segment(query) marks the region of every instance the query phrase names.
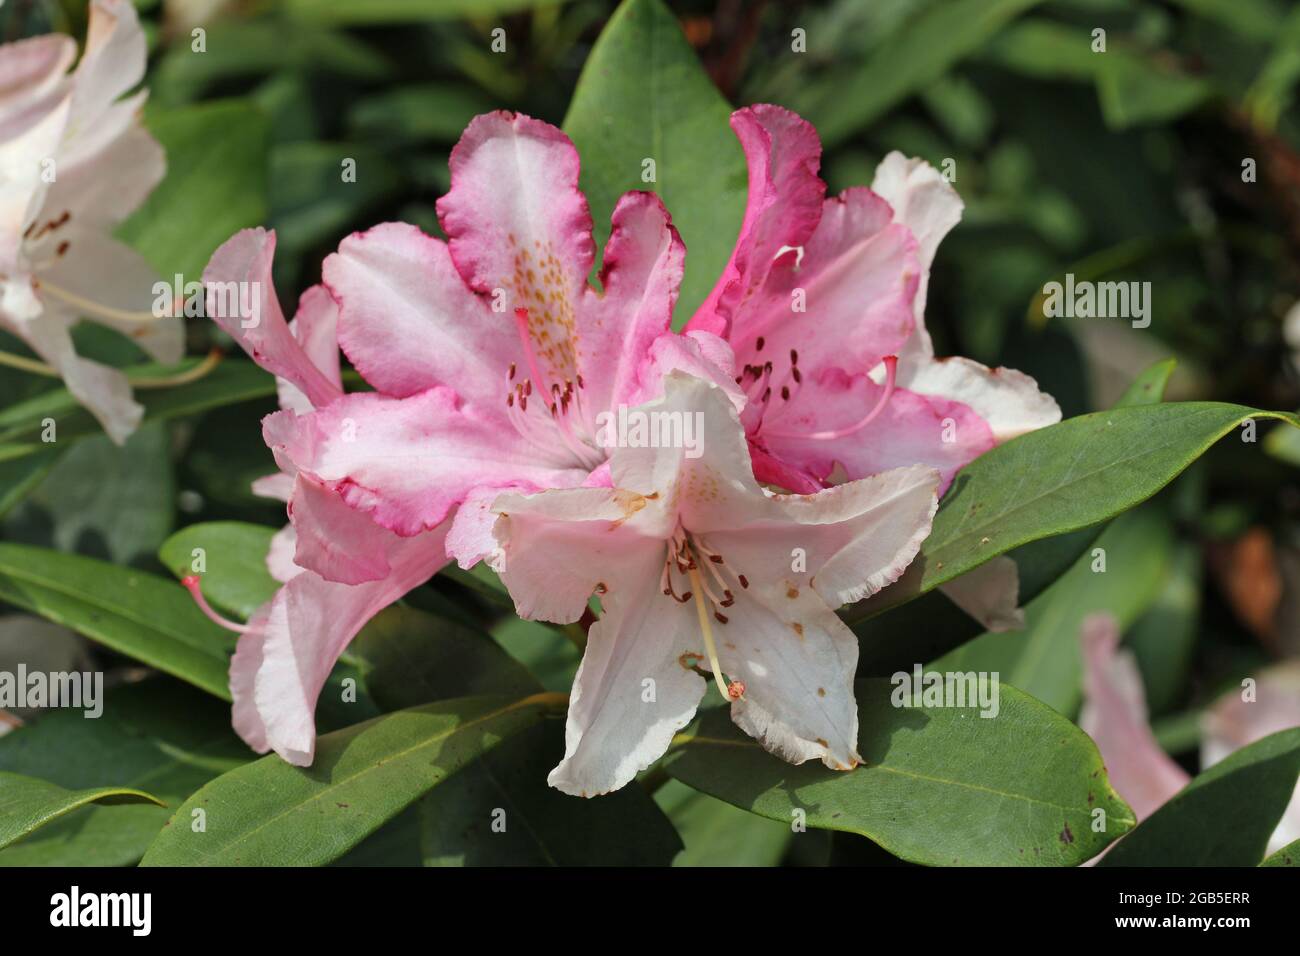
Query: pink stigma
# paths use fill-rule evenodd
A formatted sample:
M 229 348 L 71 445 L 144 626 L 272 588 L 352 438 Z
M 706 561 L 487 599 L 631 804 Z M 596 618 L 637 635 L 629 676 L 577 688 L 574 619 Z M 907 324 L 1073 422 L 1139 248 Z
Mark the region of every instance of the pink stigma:
M 219 626 L 240 634 L 249 632 L 250 628 L 246 625 L 232 621 L 218 614 L 210 605 L 201 590 L 199 575 L 189 575 L 182 578 L 180 582 L 189 592 L 202 613 Z

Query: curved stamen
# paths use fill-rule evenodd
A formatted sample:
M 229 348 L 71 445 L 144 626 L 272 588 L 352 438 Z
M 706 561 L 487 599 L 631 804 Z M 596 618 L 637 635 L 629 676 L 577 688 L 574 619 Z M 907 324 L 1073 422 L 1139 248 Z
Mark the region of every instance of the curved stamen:
M 885 389 L 874 408 L 855 424 L 839 429 L 819 432 L 805 433 L 794 430 L 765 429 L 764 434 L 774 437 L 799 438 L 815 440 L 834 440 L 852 435 L 869 425 L 886 407 L 895 389 L 898 357 L 890 355 L 883 359 L 886 369 L 886 378 Z
M 112 321 L 145 324 L 173 318 L 173 314 L 156 315 L 151 312 L 142 312 L 123 310 L 99 303 L 50 282 L 42 277 L 36 287 L 90 316 Z
M 223 628 L 242 634 L 249 633 L 252 629 L 248 625 L 235 622 L 220 615 L 212 608 L 203 594 L 200 587 L 200 578 L 196 575 L 190 575 L 182 578 L 180 583 L 188 590 L 199 608 L 209 619 Z
M 695 593 L 697 614 L 699 623 L 716 686 L 723 698 L 729 702 L 738 699 L 743 695 L 744 687 L 743 682 L 737 681 L 729 685 L 723 682 L 722 670 L 717 654 L 708 613 L 705 607 L 704 588 L 698 569 L 690 567 L 687 572 L 691 580 Z
M 543 377 L 533 344 L 530 329 L 529 313 L 527 308 L 515 308 L 516 326 L 534 387 L 538 390 L 543 397 L 549 398 L 551 391 L 547 380 Z

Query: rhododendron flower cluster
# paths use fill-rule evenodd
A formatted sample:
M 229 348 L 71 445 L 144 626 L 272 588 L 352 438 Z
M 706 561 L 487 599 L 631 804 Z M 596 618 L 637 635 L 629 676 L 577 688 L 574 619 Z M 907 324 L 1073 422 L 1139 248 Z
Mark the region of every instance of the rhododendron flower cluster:
M 283 587 L 244 626 L 231 671 L 236 727 L 249 745 L 303 765 L 313 760 L 315 703 L 334 662 L 368 619 L 453 560 L 467 568 L 483 560 L 500 573 L 521 617 L 570 624 L 599 604 L 570 700 L 565 755 L 549 781 L 564 792 L 589 796 L 618 789 L 661 756 L 713 681 L 739 727 L 794 764 L 815 758 L 841 771 L 857 765 L 856 639 L 834 612 L 898 580 L 929 532 L 939 495 L 958 469 L 997 442 L 1059 419 L 1057 405 L 1022 374 L 934 356 L 923 318 L 926 279 L 936 246 L 961 213 L 956 194 L 930 167 L 891 154 L 881 166 L 875 184 L 828 200 L 816 172 L 820 147 L 812 127 L 787 110 L 759 105 L 732 116 L 750 166 L 749 200 L 737 245 L 711 295 L 678 334 L 671 325 L 686 251 L 657 195 L 630 191 L 615 205 L 597 288 L 587 281 L 595 258 L 591 218 L 578 184 L 579 156 L 562 132 L 527 116 L 496 112 L 473 120 L 451 155 L 451 189 L 437 204 L 446 242 L 396 222 L 345 238 L 287 324 L 270 285 L 274 234 L 245 230 L 218 249 L 204 275 L 209 287 L 255 289 L 259 317 L 208 310 L 252 358 L 280 379 L 281 409 L 263 422 L 280 474 L 258 481 L 258 492 L 287 500 L 290 524 L 274 541 L 267 563 Z M 615 415 L 698 425 L 697 445 L 610 441 L 604 425 Z M 344 392 L 339 349 L 373 391 Z M 981 610 L 1015 604 L 1014 575 Z
M 67 72 L 77 52 L 72 37 L 52 34 L 0 45 L 0 327 L 21 339 L 63 378 L 70 392 L 97 417 L 112 440 L 120 443 L 134 430 L 143 415 L 124 373 L 77 355 L 70 330 L 83 317 L 123 332 L 159 361 L 178 362 L 183 346 L 181 319 L 151 314 L 156 273 L 137 253 L 111 236 L 111 230 L 140 205 L 165 174 L 163 149 L 139 123 L 147 91 L 127 95 L 143 78 L 146 57 L 145 38 L 130 0 L 93 0 L 84 52 L 72 73 Z

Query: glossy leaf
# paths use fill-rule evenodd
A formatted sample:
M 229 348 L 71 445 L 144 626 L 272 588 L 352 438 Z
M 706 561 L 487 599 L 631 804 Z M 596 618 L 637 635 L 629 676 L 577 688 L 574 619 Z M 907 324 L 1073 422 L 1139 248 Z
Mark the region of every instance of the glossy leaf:
M 576 799 L 547 786 L 546 774 L 564 755 L 564 728 L 558 720 L 522 731 L 459 772 L 428 794 L 419 804 L 421 847 L 425 865 L 450 866 L 629 866 L 668 865 L 683 845 L 675 829 L 649 795 L 636 782 L 596 800 Z
M 227 679 L 229 635 L 199 613 L 186 591 L 170 580 L 82 556 L 9 543 L 0 543 L 0 599 L 74 630 L 122 654 L 177 677 L 229 701 Z
M 1288 844 L 1266 858 L 1260 865 L 1270 867 L 1300 867 L 1300 839 Z
M 807 84 L 788 106 L 815 124 L 824 142 L 832 146 L 866 127 L 896 105 L 945 75 L 955 64 L 973 52 L 1016 17 L 1043 0 L 950 0 L 932 5 L 898 29 L 889 42 L 881 44 L 875 56 L 863 62 L 850 62 Z
M 79 790 L 69 790 L 41 779 L 0 771 L 0 849 L 30 834 L 45 825 L 85 805 L 96 802 L 104 804 L 146 802 L 162 806 L 164 802 L 142 791 L 124 787 L 101 787 Z
M 742 151 L 727 122 L 731 109 L 706 74 L 675 16 L 658 0 L 626 0 L 610 19 L 585 64 L 564 123 L 582 158 L 581 185 L 589 201 L 598 243 L 603 244 L 609 230 L 609 217 L 619 196 L 628 190 L 653 190 L 662 197 L 689 252 L 676 316 L 683 322 L 708 294 L 727 261 L 738 234 L 744 207 L 747 177 Z M 653 179 L 647 178 L 647 161 L 653 161 Z
M 1082 690 L 1082 660 L 1078 637 L 1083 619 L 1093 612 L 1105 611 L 1115 615 L 1124 629 L 1155 603 L 1166 581 L 1173 548 L 1170 524 L 1160 511 L 1144 507 L 1117 518 L 1096 541 L 1096 547 L 1104 552 L 1105 572 L 1093 570 L 1101 566 L 1095 550 L 1084 554 L 1066 574 L 1026 607 L 1025 628 L 1009 633 L 986 633 L 929 664 L 929 670 L 990 672 L 1064 714 L 1073 715 L 1079 706 Z
M 274 378 L 249 361 L 227 359 L 202 378 L 184 385 L 152 390 L 137 390 L 135 397 L 145 408 L 145 421 L 167 420 L 195 414 L 214 408 L 276 394 Z M 102 429 L 90 414 L 63 388 L 57 388 L 0 410 L 0 462 L 49 451 L 50 446 L 40 439 L 47 418 L 55 421 L 57 440 L 60 445 L 88 435 L 102 434 Z M 195 367 L 202 360 L 190 358 L 176 366 L 162 366 L 152 363 L 123 369 L 133 379 L 157 378 L 182 373 Z
M 1088 527 L 1128 510 L 1161 489 L 1215 442 L 1249 419 L 1278 419 L 1300 428 L 1300 420 L 1293 415 L 1216 402 L 1183 402 L 1119 408 L 1074 418 L 1020 437 L 986 453 L 963 470 L 947 491 L 922 552 L 899 581 L 845 615 L 847 620 L 856 620 L 913 598 L 1006 551 L 1031 541 Z
M 1196 777 L 1185 788 L 1123 839 L 1099 863 L 1104 866 L 1256 866 L 1263 858 L 1268 840 L 1294 793 L 1300 773 L 1300 728 L 1278 732 L 1235 752 Z
M 771 755 L 733 726 L 726 709 L 711 710 L 678 738 L 665 763 L 669 773 L 689 786 L 789 826 L 802 809 L 808 826 L 859 833 L 904 860 L 934 865 L 1076 865 L 1090 858 L 1134 824 L 1132 812 L 1109 785 L 1097 749 L 1081 731 L 1061 715 L 1011 686 L 1001 685 L 998 715 L 985 719 L 972 709 L 893 707 L 891 681 L 880 679 L 857 683 L 860 722 L 859 749 L 865 764 L 849 773 L 831 771 L 815 761 L 794 767 Z M 1093 810 L 1106 810 L 1107 832 L 1092 831 Z
M 213 605 L 244 620 L 273 596 L 279 585 L 267 569 L 266 556 L 276 529 L 244 522 L 206 522 L 187 526 L 169 537 L 160 547 L 158 556 L 162 563 L 179 578 L 195 573 L 196 551 L 200 548 L 204 569 L 200 574 L 203 593 Z
M 145 855 L 143 865 L 319 865 L 333 861 L 472 760 L 564 705 L 563 696 L 544 694 L 513 701 L 497 697 L 460 698 L 400 711 L 319 737 L 312 767 L 295 768 L 273 754 L 217 778 L 193 795 L 172 817 L 181 824 L 164 828 Z M 198 807 L 206 812 L 206 832 L 195 833 L 184 823 Z
M 266 215 L 266 159 L 269 135 L 267 118 L 253 105 L 243 101 L 223 101 L 150 114 L 146 125 L 167 152 L 167 176 L 119 230 L 123 238 L 134 246 L 170 284 L 179 273 L 186 282 L 197 281 L 213 251 L 237 230 L 262 223 Z
M 55 710 L 0 738 L 0 770 L 41 778 L 73 791 L 115 785 L 143 789 L 169 804 L 172 809 L 146 804 L 82 807 L 0 852 L 0 866 L 122 866 L 136 863 L 176 806 L 209 779 L 256 757 L 231 730 L 229 705 L 178 682 L 161 677 L 105 690 L 104 712 L 98 719 L 86 720 L 80 711 Z

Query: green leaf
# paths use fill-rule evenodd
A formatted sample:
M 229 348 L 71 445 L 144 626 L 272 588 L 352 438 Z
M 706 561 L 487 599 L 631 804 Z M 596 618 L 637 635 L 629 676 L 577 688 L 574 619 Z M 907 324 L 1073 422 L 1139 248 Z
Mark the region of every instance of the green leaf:
M 43 780 L 12 773 L 0 771 L 0 849 L 30 834 L 45 825 L 87 804 L 96 802 L 105 804 L 147 802 L 163 806 L 162 801 L 143 791 L 122 787 L 102 787 L 80 790 L 69 790 Z
M 1116 48 L 1100 56 L 1104 66 L 1096 74 L 1096 84 L 1104 118 L 1110 128 L 1118 130 L 1142 124 L 1169 123 L 1203 103 L 1215 91 L 1212 82 L 1204 78 L 1192 76 L 1172 68 L 1158 58 Z
M 1291 465 L 1300 466 L 1300 430 L 1290 429 L 1275 429 L 1268 435 L 1263 443 L 1264 450 L 1274 457 Z
M 1027 20 L 1012 26 L 989 46 L 990 59 L 1008 68 L 1036 79 L 1057 80 L 1062 79 L 1091 80 L 1095 85 L 1105 123 L 1114 130 L 1146 123 L 1170 122 L 1199 105 L 1213 93 L 1213 84 L 1205 78 L 1181 72 L 1168 62 L 1170 58 L 1125 45 L 1123 41 L 1111 42 L 1105 51 L 1094 52 L 1091 31 L 1046 20 Z
M 256 756 L 232 732 L 229 705 L 173 680 L 157 677 L 105 690 L 103 715 L 96 719 L 85 719 L 80 711 L 59 710 L 49 712 L 0 738 L 0 770 L 41 778 L 72 790 L 118 785 L 146 790 L 175 807 L 210 779 Z M 0 866 L 122 866 L 137 863 L 172 811 L 155 805 L 97 806 L 84 807 L 0 852 Z
M 179 678 L 228 701 L 230 697 L 227 681 L 229 634 L 206 619 L 196 608 L 188 594 L 174 582 L 91 558 L 9 543 L 0 543 L 0 599 L 74 630 L 118 652 Z
M 582 158 L 581 184 L 590 204 L 598 244 L 603 245 L 609 231 L 609 217 L 619 196 L 629 189 L 652 189 L 662 197 L 689 252 L 676 315 L 687 318 L 707 296 L 728 261 L 739 231 L 748 183 L 742 151 L 728 124 L 731 109 L 710 80 L 684 36 L 676 18 L 660 0 L 625 0 L 609 21 L 592 50 L 577 85 L 564 125 Z M 655 182 L 642 179 L 645 160 L 654 160 Z
M 1216 441 L 1250 418 L 1274 418 L 1300 427 L 1300 419 L 1293 415 L 1213 402 L 1184 402 L 1120 408 L 1081 416 L 1026 434 L 994 449 L 967 465 L 948 489 L 920 554 L 900 580 L 844 616 L 850 623 L 914 598 L 1002 553 L 1028 542 L 1089 527 L 1128 510 L 1160 490 Z
M 350 645 L 344 657 L 355 666 L 373 700 L 383 710 L 394 710 L 454 697 L 494 695 L 515 698 L 542 690 L 534 677 L 483 631 L 409 607 L 393 606 L 380 613 Z
M 159 62 L 150 84 L 159 103 L 169 106 L 187 103 L 198 98 L 209 88 L 222 81 L 283 71 L 341 74 L 362 81 L 383 80 L 389 72 L 386 60 L 356 38 L 309 24 L 286 24 L 273 19 L 251 20 L 226 19 L 206 26 L 205 50 L 195 51 L 188 39 L 172 44 Z
M 686 847 L 672 862 L 677 867 L 724 866 L 769 867 L 779 864 L 793 835 L 792 827 L 750 813 L 687 786 L 676 780 L 668 780 L 654 793 L 655 800 L 672 821 Z
M 1153 715 L 1164 714 L 1174 707 L 1185 689 L 1195 651 L 1202 596 L 1202 557 L 1200 544 L 1184 543 L 1178 546 L 1170 558 L 1166 581 L 1152 606 L 1128 629 L 1125 642 L 1136 658 L 1142 677 L 1148 712 Z
M 1237 751 L 1205 771 L 1122 840 L 1099 863 L 1103 866 L 1257 866 L 1263 857 L 1269 839 L 1295 791 L 1300 772 L 1300 728 L 1278 732 Z
M 557 5 L 565 0 L 367 0 L 363 4 L 350 0 L 286 0 L 285 9 L 289 15 L 300 19 L 332 23 L 365 24 L 398 23 L 456 19 L 467 17 L 496 16 L 537 8 Z
M 1103 528 L 1095 526 L 1070 533 L 1037 540 L 1013 550 L 1010 555 L 1017 563 L 1019 570 L 1019 593 L 1022 604 L 1030 601 L 1068 570 L 1081 554 L 1090 549 Z M 1175 359 L 1169 358 L 1155 363 L 1137 376 L 1114 407 L 1120 408 L 1161 403 L 1170 378 L 1177 364 Z M 1277 432 L 1291 432 L 1293 429 L 1278 429 Z
M 277 231 L 278 245 L 289 257 L 320 244 L 332 245 L 361 214 L 389 196 L 398 187 L 398 176 L 389 158 L 379 149 L 354 143 L 301 142 L 278 145 L 271 153 L 271 223 Z M 349 159 L 355 164 L 355 179 L 344 179 L 341 172 Z
M 195 414 L 214 408 L 276 394 L 274 377 L 247 360 L 225 360 L 202 378 L 184 385 L 157 389 L 137 390 L 135 398 L 145 407 L 145 422 L 167 420 Z M 65 388 L 57 388 L 0 410 L 0 462 L 49 452 L 51 446 L 40 439 L 47 419 L 54 419 L 57 443 L 61 446 L 81 438 L 102 433 L 102 428 Z M 177 366 L 166 367 L 152 363 L 122 369 L 131 379 L 142 380 L 178 374 L 194 368 L 202 360 L 191 357 Z
M 200 523 L 187 526 L 163 541 L 158 553 L 159 560 L 179 578 L 194 574 L 195 550 L 201 548 L 204 570 L 200 573 L 203 593 L 213 605 L 244 620 L 273 596 L 280 585 L 267 570 L 266 557 L 276 529 L 250 523 L 229 521 Z
M 167 151 L 167 175 L 146 201 L 119 229 L 120 236 L 136 248 L 169 282 L 177 274 L 196 282 L 215 248 L 241 228 L 260 224 L 266 217 L 266 162 L 269 124 L 259 109 L 244 101 L 223 101 L 149 114 L 146 125 Z
M 359 100 L 348 113 L 348 127 L 352 138 L 364 141 L 380 141 L 393 144 L 434 142 L 450 144 L 456 142 L 472 118 L 479 114 L 491 111 L 496 105 L 491 98 L 475 88 L 446 82 L 396 87 Z
M 1288 844 L 1269 856 L 1259 864 L 1260 866 L 1275 867 L 1300 867 L 1300 839 Z
M 41 484 L 4 523 L 7 539 L 89 554 L 125 564 L 149 558 L 174 525 L 175 490 L 167 431 L 157 422 L 137 429 L 122 447 L 115 445 L 104 435 L 91 436 L 71 447 Z M 15 465 L 42 457 L 38 455 L 8 463 Z
M 1009 685 L 1001 684 L 997 717 L 981 718 L 976 710 L 938 707 L 903 708 L 891 704 L 891 681 L 880 679 L 857 683 L 860 726 L 859 749 L 865 764 L 849 773 L 831 771 L 815 761 L 792 767 L 771 755 L 733 726 L 726 708 L 712 709 L 680 737 L 664 762 L 669 773 L 691 787 L 788 826 L 801 809 L 809 826 L 861 834 L 902 859 L 931 865 L 1076 865 L 1092 857 L 1135 823 L 1132 813 L 1110 786 L 1095 744 L 1063 716 Z M 1106 811 L 1107 832 L 1093 832 L 1093 810 Z
M 319 737 L 312 767 L 298 769 L 273 754 L 217 778 L 186 800 L 172 819 L 182 823 L 164 829 L 147 851 L 142 865 L 263 865 L 300 866 L 325 864 L 339 857 L 431 789 L 506 738 L 564 707 L 563 695 L 542 694 L 514 701 L 496 697 L 460 698 L 400 711 Z M 198 807 L 206 811 L 206 832 L 194 833 L 185 823 Z
M 558 720 L 526 729 L 466 767 L 430 793 L 419 803 L 420 841 L 425 865 L 434 866 L 667 866 L 683 845 L 672 825 L 641 786 L 634 783 L 598 799 L 578 800 L 548 786 L 546 776 L 564 755 L 564 728 Z
M 803 85 L 789 106 L 814 124 L 826 146 L 835 145 L 864 128 L 901 102 L 944 76 L 955 64 L 977 50 L 1018 15 L 1039 4 L 1043 0 L 947 0 L 929 7 L 903 26 L 867 60 L 834 67 L 826 75 Z M 816 48 L 820 38 L 808 36 L 810 50 Z
M 65 449 L 52 445 L 40 451 L 10 461 L 0 461 L 0 517 L 6 515 L 45 479 Z
M 1115 520 L 1096 541 L 1106 554 L 1106 572 L 1093 572 L 1093 554 L 1084 554 L 1069 571 L 1026 607 L 1025 628 L 1011 633 L 986 633 L 932 662 L 926 669 L 940 671 L 997 673 L 1001 679 L 1068 716 L 1076 712 L 1081 699 L 1082 657 L 1077 637 L 1084 617 L 1101 610 L 1114 614 L 1124 629 L 1155 603 L 1165 582 L 1172 551 L 1172 536 L 1169 522 L 1160 511 L 1142 507 Z

